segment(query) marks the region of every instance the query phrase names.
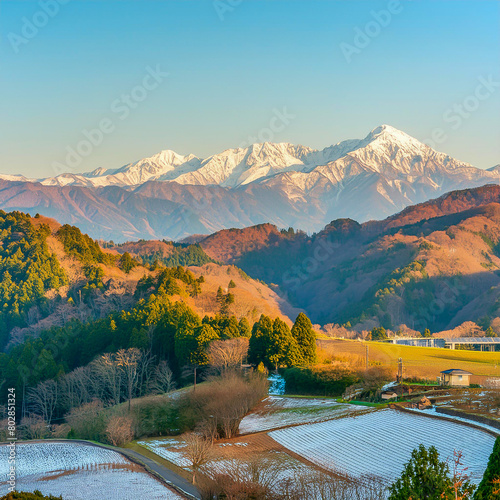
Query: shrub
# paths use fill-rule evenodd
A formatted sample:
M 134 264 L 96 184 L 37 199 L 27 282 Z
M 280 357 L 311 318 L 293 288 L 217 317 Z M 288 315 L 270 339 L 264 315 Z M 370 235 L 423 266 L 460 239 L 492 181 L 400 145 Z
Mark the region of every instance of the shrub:
M 122 446 L 127 443 L 133 440 L 132 421 L 131 417 L 119 416 L 112 416 L 109 421 L 106 428 L 106 435 L 108 440 L 112 445 L 117 446 Z
M 253 374 L 246 377 L 234 372 L 226 372 L 222 376 L 212 379 L 208 383 L 185 395 L 189 407 L 194 409 L 197 426 L 203 434 L 211 439 L 234 437 L 237 433 L 241 421 L 245 414 L 267 395 L 268 383 L 266 379 L 259 374 Z
M 35 490 L 33 493 L 27 492 L 12 492 L 0 498 L 0 500 L 62 500 L 62 496 L 57 497 L 50 495 L 45 497 L 39 490 Z
M 101 401 L 96 400 L 94 401 L 72 409 L 66 416 L 66 421 L 71 427 L 71 433 L 72 437 L 97 441 L 103 441 L 106 437 L 107 417 L 103 405 Z
M 325 366 L 310 368 L 299 368 L 295 367 L 284 370 L 283 374 L 286 384 L 286 392 L 293 394 L 319 395 L 330 396 L 341 396 L 345 391 L 347 387 L 360 382 L 360 377 L 355 373 L 344 367 Z
M 195 410 L 189 407 L 188 400 L 184 397 L 180 397 L 175 399 L 160 397 L 151 397 L 149 398 L 144 398 L 136 402 L 132 408 L 133 428 L 135 437 L 165 435 L 176 435 L 193 429 L 196 424 Z
M 25 417 L 21 420 L 20 425 L 20 430 L 22 435 L 24 439 L 42 439 L 48 436 L 49 430 L 47 423 L 42 417 L 36 415 L 32 415 L 34 416 Z

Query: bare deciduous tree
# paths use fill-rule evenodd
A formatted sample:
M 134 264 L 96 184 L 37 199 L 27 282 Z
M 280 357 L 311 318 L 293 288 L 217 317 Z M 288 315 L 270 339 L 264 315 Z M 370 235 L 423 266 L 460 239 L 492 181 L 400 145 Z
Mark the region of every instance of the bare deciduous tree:
M 50 423 L 57 405 L 58 395 L 58 383 L 54 380 L 46 380 L 48 381 L 41 382 L 34 388 L 29 388 L 27 396 L 29 405 L 34 413 L 42 417 L 46 422 Z
M 60 392 L 60 401 L 62 406 L 67 410 L 91 401 L 93 396 L 92 391 L 93 385 L 91 382 L 91 369 L 87 366 L 77 368 L 62 378 Z
M 195 485 L 197 473 L 213 458 L 213 446 L 211 442 L 198 434 L 193 433 L 189 433 L 182 436 L 186 446 L 183 449 L 183 456 L 189 461 L 192 472 L 192 481 Z
M 122 416 L 114 416 L 109 420 L 106 430 L 106 435 L 110 442 L 115 446 L 122 446 L 127 443 L 133 440 L 132 420 L 130 417 Z
M 112 404 L 119 404 L 121 400 L 122 372 L 117 362 L 115 354 L 105 353 L 92 363 L 92 370 L 94 374 L 99 380 L 99 385 L 108 392 Z
M 153 374 L 153 366 L 155 357 L 150 350 L 143 353 L 140 360 L 138 367 L 138 374 L 137 385 L 139 392 L 138 396 L 143 396 L 144 394 L 143 390 L 151 385 L 150 384 L 151 378 Z
M 131 401 L 134 389 L 136 388 L 138 377 L 138 367 L 143 356 L 143 352 L 136 348 L 131 348 L 127 349 L 121 349 L 116 354 L 116 364 L 123 370 L 127 390 L 128 402 L 128 409 L 130 412 L 131 406 Z
M 245 338 L 233 338 L 235 339 L 223 340 L 216 340 L 211 342 L 208 349 L 209 362 L 213 369 L 221 373 L 225 372 L 229 369 L 240 367 L 243 359 L 247 356 L 249 343 L 249 339 Z
M 150 381 L 149 386 L 152 391 L 159 394 L 168 394 L 175 388 L 175 384 L 172 370 L 171 370 L 166 361 L 161 361 L 156 367 L 152 378 Z
M 237 434 L 240 422 L 247 412 L 259 402 L 267 393 L 268 384 L 266 379 L 257 375 L 249 377 L 244 377 L 234 372 L 227 372 L 204 386 L 200 386 L 199 390 L 188 395 L 190 399 L 189 403 L 201 416 L 199 429 L 208 437 L 215 438 L 221 437 L 230 438 Z

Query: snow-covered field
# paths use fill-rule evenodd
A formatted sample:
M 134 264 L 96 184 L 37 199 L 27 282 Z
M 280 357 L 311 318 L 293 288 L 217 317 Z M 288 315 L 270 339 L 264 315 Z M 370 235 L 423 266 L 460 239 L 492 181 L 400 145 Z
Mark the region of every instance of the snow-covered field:
M 478 483 L 482 477 L 494 444 L 494 437 L 485 432 L 468 427 L 461 424 L 442 420 L 433 420 L 393 410 L 382 410 L 376 412 L 274 431 L 269 433 L 274 440 L 303 457 L 327 469 L 359 478 L 370 475 L 376 475 L 389 483 L 399 476 L 405 463 L 409 460 L 412 450 L 422 443 L 426 446 L 434 445 L 438 450 L 442 459 L 453 459 L 453 450 L 461 450 L 463 454 L 463 461 L 473 482 Z
M 138 441 L 138 444 L 144 447 L 159 456 L 183 468 L 189 468 L 189 462 L 183 455 L 183 449 L 187 445 L 180 439 L 167 437 L 155 440 L 150 440 Z
M 104 498 L 108 500 L 135 500 L 140 498 L 172 500 L 183 499 L 180 495 L 168 488 L 148 474 L 140 467 L 114 451 L 79 443 L 48 442 L 19 444 L 16 448 L 16 472 L 17 476 L 16 487 L 17 491 L 33 491 L 38 488 L 43 494 L 62 495 L 64 500 L 100 500 Z M 8 470 L 9 448 L 3 444 L 0 448 L 0 496 L 7 494 L 9 485 L 5 481 Z
M 294 398 L 270 396 L 264 402 L 263 407 L 258 411 L 250 414 L 245 417 L 240 424 L 239 430 L 240 434 L 244 434 L 286 427 L 286 426 L 318 422 L 345 416 L 355 413 L 371 411 L 371 409 L 363 406 L 357 405 L 338 403 L 331 399 L 316 399 Z

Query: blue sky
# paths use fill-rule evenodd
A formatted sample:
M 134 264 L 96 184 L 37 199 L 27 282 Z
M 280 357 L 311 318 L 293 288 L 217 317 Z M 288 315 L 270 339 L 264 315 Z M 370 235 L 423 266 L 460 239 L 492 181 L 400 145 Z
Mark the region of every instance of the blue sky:
M 449 154 L 484 169 L 500 163 L 500 122 L 499 23 L 500 1 L 319 1 L 213 0 L 200 1 L 52 0 L 36 1 L 2 0 L 0 7 L 0 89 L 1 93 L 0 172 L 40 177 L 58 173 L 54 163 L 64 164 L 69 148 L 78 148 L 86 134 L 107 119 L 105 130 L 73 170 L 86 171 L 100 166 L 114 168 L 165 149 L 205 156 L 261 138 L 296 143 L 321 148 L 348 138 L 361 138 L 381 123 L 393 125 Z M 150 90 L 137 89 L 154 67 L 169 75 L 145 80 Z M 483 80 L 491 83 L 480 90 L 481 101 L 474 97 Z M 52 7 L 51 16 L 43 14 L 44 1 Z M 463 107 L 461 116 L 454 107 Z M 290 116 L 283 121 L 278 114 Z

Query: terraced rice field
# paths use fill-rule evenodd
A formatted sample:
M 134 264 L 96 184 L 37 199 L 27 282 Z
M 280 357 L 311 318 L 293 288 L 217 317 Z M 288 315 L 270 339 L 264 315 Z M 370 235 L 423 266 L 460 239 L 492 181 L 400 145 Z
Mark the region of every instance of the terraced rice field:
M 16 460 L 17 478 L 16 490 L 21 491 L 29 491 L 40 490 L 43 494 L 62 495 L 64 500 L 136 500 L 140 498 L 151 500 L 178 500 L 184 498 L 152 477 L 140 467 L 114 451 L 80 443 L 45 442 L 18 444 Z M 9 450 L 4 444 L 0 449 L 0 496 L 7 494 L 9 485 L 5 481 L 9 466 L 8 462 Z
M 265 434 L 260 434 L 251 436 L 237 438 L 224 442 L 220 442 L 215 445 L 213 458 L 203 469 L 209 475 L 216 473 L 236 473 L 241 477 L 252 477 L 252 463 L 258 462 L 260 473 L 267 476 L 267 480 L 277 485 L 281 481 L 291 479 L 297 474 L 311 471 L 310 467 L 299 460 L 289 455 L 286 450 Z M 159 456 L 184 469 L 189 470 L 189 461 L 185 458 L 183 453 L 185 446 L 184 442 L 179 438 L 163 438 L 139 441 L 138 444 Z
M 317 398 L 313 399 L 280 397 L 270 396 L 252 413 L 246 416 L 242 421 L 239 428 L 239 434 L 245 434 L 281 428 L 289 426 L 323 421 L 331 419 L 343 417 L 348 415 L 372 411 L 372 409 L 357 405 L 338 403 L 331 399 L 323 399 Z
M 328 470 L 358 478 L 374 475 L 379 476 L 384 482 L 389 483 L 399 476 L 405 463 L 409 460 L 412 450 L 422 443 L 426 446 L 434 445 L 438 450 L 442 459 L 452 460 L 454 450 L 461 450 L 463 454 L 463 461 L 473 482 L 478 483 L 482 477 L 492 450 L 495 438 L 488 433 L 457 423 L 435 419 L 430 419 L 393 410 L 381 410 L 371 413 L 273 431 L 268 434 L 280 444 L 299 455 Z

